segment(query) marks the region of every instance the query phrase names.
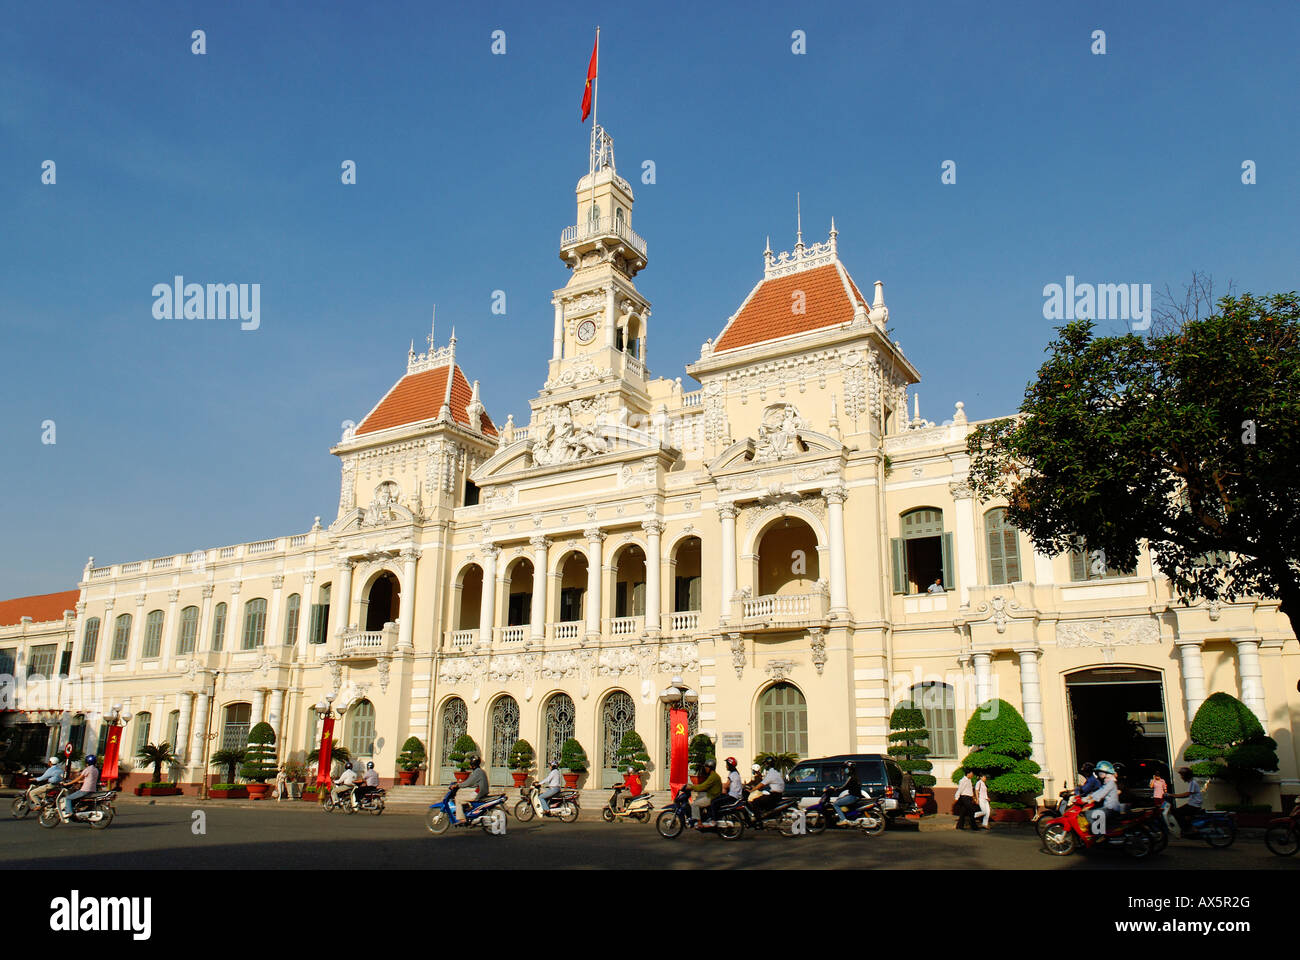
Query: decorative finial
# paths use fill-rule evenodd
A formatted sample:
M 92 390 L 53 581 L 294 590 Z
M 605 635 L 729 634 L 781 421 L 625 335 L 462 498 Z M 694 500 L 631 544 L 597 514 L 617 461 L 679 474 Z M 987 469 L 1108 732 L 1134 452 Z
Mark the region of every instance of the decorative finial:
M 796 194 L 797 218 L 797 238 L 796 247 L 802 247 L 801 213 L 801 201 L 799 191 Z
M 431 357 L 435 348 L 436 338 L 436 304 L 431 313 L 431 331 L 427 341 L 429 345 L 429 354 Z
M 837 234 L 834 217 L 832 216 L 830 231 L 830 237 L 835 238 Z

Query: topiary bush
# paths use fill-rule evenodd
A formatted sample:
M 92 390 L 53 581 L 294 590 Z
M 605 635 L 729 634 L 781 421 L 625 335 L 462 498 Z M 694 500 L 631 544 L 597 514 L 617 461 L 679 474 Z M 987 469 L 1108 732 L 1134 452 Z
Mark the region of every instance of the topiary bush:
M 928 760 L 929 752 L 928 742 L 929 736 L 922 711 L 909 701 L 903 701 L 893 710 L 889 719 L 890 727 L 888 754 L 897 758 L 900 769 L 912 775 L 913 784 L 918 787 L 932 787 L 938 782 L 930 772 L 933 768 L 932 762 Z
M 958 783 L 968 770 L 973 771 L 976 777 L 987 775 L 991 805 L 1013 809 L 1020 809 L 1031 805 L 1034 798 L 1043 792 L 1043 782 L 1036 776 L 1042 768 L 1030 758 L 1032 753 L 1031 735 L 1026 723 L 1016 709 L 1006 701 L 995 698 L 979 706 L 966 725 L 962 743 L 973 748 L 952 775 L 953 782 Z
M 585 751 L 575 738 L 565 740 L 561 748 L 560 766 L 572 773 L 587 773 L 589 762 Z
M 472 737 L 466 733 L 459 736 L 447 758 L 455 765 L 457 770 L 466 771 L 470 769 L 469 761 L 471 757 L 479 756 L 479 747 Z
M 400 769 L 407 772 L 412 772 L 420 769 L 426 758 L 424 745 L 417 737 L 411 736 L 405 742 L 397 758 L 397 763 Z
M 650 758 L 645 744 L 640 736 L 634 731 L 627 731 L 622 737 L 615 756 L 615 765 L 620 772 L 625 772 L 630 768 L 632 772 L 640 774 L 647 769 Z
M 1264 771 L 1278 770 L 1277 742 L 1267 735 L 1255 714 L 1241 701 L 1227 693 L 1217 692 L 1210 695 L 1196 712 L 1190 730 L 1191 743 L 1184 752 L 1194 775 L 1219 780 L 1229 784 L 1238 792 L 1243 804 L 1250 804 L 1249 789 L 1262 780 Z
M 516 771 L 525 772 L 533 768 L 535 760 L 535 751 L 529 742 L 523 739 L 518 739 L 511 749 L 508 761 L 509 768 Z
M 703 764 L 707 761 L 716 762 L 716 757 L 714 741 L 707 734 L 699 733 L 692 738 L 688 745 L 688 758 L 691 768 L 696 776 L 700 776 Z
M 277 772 L 276 753 L 274 746 L 277 738 L 273 729 L 267 722 L 259 722 L 250 730 L 244 759 L 240 769 L 240 775 L 246 780 L 262 784 L 275 777 Z

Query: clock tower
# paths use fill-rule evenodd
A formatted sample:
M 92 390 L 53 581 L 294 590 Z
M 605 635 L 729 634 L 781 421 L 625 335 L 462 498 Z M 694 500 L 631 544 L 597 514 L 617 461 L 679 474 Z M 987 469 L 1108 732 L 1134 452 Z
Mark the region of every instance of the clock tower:
M 650 309 L 647 300 L 638 292 L 632 279 L 647 263 L 646 243 L 632 227 L 633 194 L 631 186 L 615 169 L 613 138 L 599 125 L 593 125 L 589 153 L 589 171 L 576 185 L 576 222 L 561 233 L 560 256 L 572 273 L 566 285 L 554 292 L 554 335 L 547 380 L 538 397 L 531 402 L 534 425 L 548 424 L 557 407 L 567 407 L 587 421 L 586 426 L 627 422 L 627 417 L 650 413 L 646 361 L 647 332 Z

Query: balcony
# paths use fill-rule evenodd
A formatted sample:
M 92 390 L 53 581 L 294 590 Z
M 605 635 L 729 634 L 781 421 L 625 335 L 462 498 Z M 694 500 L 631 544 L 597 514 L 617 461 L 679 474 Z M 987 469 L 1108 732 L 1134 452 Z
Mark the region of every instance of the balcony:
M 584 635 L 585 629 L 584 620 L 558 622 L 550 624 L 551 639 L 555 641 L 572 641 L 577 640 Z
M 669 631 L 674 634 L 683 633 L 693 633 L 699 629 L 700 611 L 682 611 L 669 614 Z
M 631 616 L 629 617 L 619 617 L 611 618 L 606 621 L 606 635 L 614 637 L 640 636 L 644 631 L 644 616 Z
M 829 599 L 826 593 L 816 592 L 807 594 L 769 595 L 738 600 L 741 626 L 745 630 L 785 630 L 826 624 L 828 617 Z
M 646 242 L 620 218 L 603 217 L 598 220 L 594 220 L 570 226 L 563 231 L 560 244 L 563 251 L 567 251 L 571 248 L 590 247 L 604 241 L 622 242 L 634 250 L 644 259 L 647 252 Z
M 396 623 L 389 623 L 380 631 L 349 630 L 344 633 L 341 650 L 344 659 L 372 659 L 381 655 L 391 653 L 395 646 L 398 631 Z
M 478 645 L 479 629 L 464 629 L 447 632 L 445 646 L 454 649 L 469 649 Z
M 501 627 L 497 628 L 497 638 L 499 643 L 508 646 L 521 645 L 525 643 L 530 629 L 530 625 L 524 624 Z

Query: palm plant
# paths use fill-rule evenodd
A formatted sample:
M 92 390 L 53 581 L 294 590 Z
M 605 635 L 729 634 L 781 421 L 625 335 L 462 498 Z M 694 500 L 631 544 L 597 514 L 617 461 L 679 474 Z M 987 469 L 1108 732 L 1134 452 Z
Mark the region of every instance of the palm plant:
M 136 754 L 137 759 L 153 766 L 153 774 L 152 783 L 162 783 L 161 769 L 163 764 L 173 765 L 179 762 L 179 758 L 173 750 L 171 744 L 163 742 L 158 744 L 149 743 L 141 747 Z
M 213 753 L 210 762 L 212 766 L 224 768 L 226 772 L 225 783 L 233 783 L 237 766 L 244 761 L 246 751 L 242 748 L 224 748 Z

